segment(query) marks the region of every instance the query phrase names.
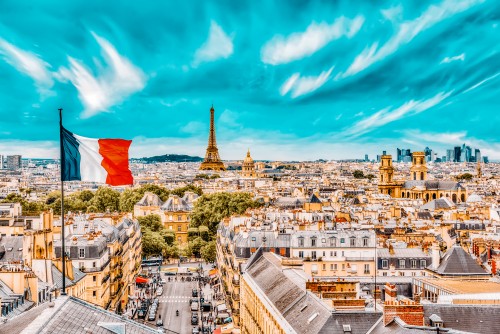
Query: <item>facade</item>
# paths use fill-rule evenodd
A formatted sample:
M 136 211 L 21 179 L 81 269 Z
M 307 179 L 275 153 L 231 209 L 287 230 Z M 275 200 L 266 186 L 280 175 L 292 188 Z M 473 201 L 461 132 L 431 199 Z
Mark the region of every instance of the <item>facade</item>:
M 224 165 L 220 158 L 216 142 L 216 138 L 214 116 L 214 110 L 213 105 L 210 110 L 210 126 L 208 144 L 204 161 L 200 164 L 200 170 L 205 170 L 222 171 L 226 170 Z
M 247 178 L 254 178 L 256 177 L 255 164 L 250 154 L 250 150 L 248 150 L 247 154 L 243 162 L 241 176 Z
M 12 170 L 16 170 L 21 169 L 22 165 L 21 155 L 9 155 L 11 156 L 7 156 L 6 163 L 6 169 Z
M 412 200 L 422 200 L 426 202 L 443 197 L 447 197 L 455 203 L 461 203 L 467 201 L 467 191 L 465 187 L 458 182 L 454 181 L 427 180 L 427 169 L 425 156 L 425 152 L 413 152 L 412 165 L 410 169 L 411 180 L 394 180 L 394 168 L 392 164 L 392 155 L 383 155 L 381 159 L 381 164 L 379 168 L 380 176 L 378 187 L 380 193 L 389 195 L 396 198 L 404 198 Z
M 136 217 L 145 216 L 151 214 L 158 214 L 166 229 L 175 233 L 175 240 L 181 245 L 187 244 L 188 238 L 188 231 L 190 220 L 190 214 L 194 205 L 194 201 L 198 198 L 197 194 L 190 192 L 186 192 L 182 198 L 176 195 L 170 195 L 168 199 L 163 203 L 157 194 L 146 192 L 143 197 L 134 207 L 134 216 Z
M 377 249 L 377 272 L 379 276 L 425 276 L 425 270 L 431 263 L 431 256 L 425 253 L 419 248 L 394 248 L 391 246 L 388 248 Z

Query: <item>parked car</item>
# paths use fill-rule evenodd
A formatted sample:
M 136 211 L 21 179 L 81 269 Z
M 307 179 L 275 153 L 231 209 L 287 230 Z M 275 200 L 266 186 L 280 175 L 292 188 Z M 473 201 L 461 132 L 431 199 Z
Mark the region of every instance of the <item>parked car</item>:
M 149 315 L 148 320 L 150 321 L 154 321 L 156 317 L 156 316 L 155 312 L 150 312 Z
M 191 311 L 197 311 L 199 310 L 199 306 L 198 302 L 193 302 L 191 305 Z
M 193 314 L 191 318 L 191 324 L 194 325 L 198 325 L 199 319 L 198 320 L 198 316 L 197 314 Z
M 195 302 L 198 302 L 198 299 L 197 298 L 193 298 L 191 299 L 190 300 L 190 305 Z
M 161 296 L 163 292 L 163 290 L 164 289 L 160 288 L 158 289 L 157 290 L 157 296 Z
M 198 290 L 197 289 L 193 289 L 192 292 L 192 297 L 198 297 Z
M 200 332 L 198 328 L 197 327 L 193 327 L 192 332 L 192 334 L 199 334 Z

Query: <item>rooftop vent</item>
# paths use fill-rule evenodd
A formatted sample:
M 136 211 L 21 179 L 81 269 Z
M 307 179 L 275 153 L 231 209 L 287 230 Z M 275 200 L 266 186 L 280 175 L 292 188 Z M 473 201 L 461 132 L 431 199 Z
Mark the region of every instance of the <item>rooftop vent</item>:
M 343 329 L 344 333 L 352 333 L 351 327 L 350 324 L 345 324 L 347 325 L 343 325 Z
M 317 313 L 315 313 L 312 315 L 311 316 L 308 320 L 308 324 L 312 322 L 319 314 L 320 313 L 315 312 Z

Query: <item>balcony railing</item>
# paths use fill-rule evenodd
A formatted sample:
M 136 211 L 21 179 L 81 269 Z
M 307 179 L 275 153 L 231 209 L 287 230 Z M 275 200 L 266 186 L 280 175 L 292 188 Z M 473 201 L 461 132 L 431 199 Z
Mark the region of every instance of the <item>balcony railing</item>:
M 84 267 L 80 267 L 80 270 L 86 273 L 97 272 L 102 271 L 107 267 L 111 260 L 109 257 L 108 259 L 102 266 L 98 267 L 88 268 Z
M 105 284 L 109 279 L 110 278 L 110 274 L 108 274 L 102 279 L 101 284 Z

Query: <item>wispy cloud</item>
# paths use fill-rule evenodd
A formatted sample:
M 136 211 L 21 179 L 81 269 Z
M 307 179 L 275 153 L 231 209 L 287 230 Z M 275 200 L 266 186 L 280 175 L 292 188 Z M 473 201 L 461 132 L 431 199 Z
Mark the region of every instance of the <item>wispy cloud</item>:
M 233 37 L 226 34 L 222 28 L 214 21 L 212 21 L 210 27 L 209 35 L 207 40 L 195 53 L 193 64 L 194 68 L 203 62 L 209 62 L 224 58 L 224 59 L 230 57 L 233 53 Z
M 50 88 L 53 86 L 53 82 L 52 75 L 49 69 L 50 65 L 44 61 L 37 55 L 31 52 L 23 50 L 1 38 L 0 39 L 0 53 L 9 64 L 13 66 L 19 71 L 32 78 L 35 82 L 40 93 L 48 93 Z
M 76 59 L 69 57 L 70 67 L 59 69 L 59 79 L 71 81 L 78 91 L 79 97 L 85 108 L 82 114 L 82 118 L 87 118 L 108 110 L 112 106 L 123 101 L 127 97 L 132 94 L 143 89 L 146 81 L 146 77 L 142 70 L 135 66 L 126 58 L 118 53 L 114 46 L 106 40 L 93 33 L 93 35 L 102 50 L 105 61 L 108 66 L 101 69 L 99 74 L 95 76 L 90 69 Z
M 356 16 L 353 20 L 345 17 L 340 17 L 331 24 L 323 22 L 318 24 L 314 22 L 309 25 L 305 32 L 300 32 L 294 33 L 286 37 L 279 35 L 275 36 L 262 47 L 261 54 L 261 60 L 265 63 L 275 65 L 287 63 L 309 56 L 316 52 L 332 41 L 341 37 L 345 36 L 349 38 L 353 37 L 360 29 L 364 22 L 364 17 L 360 16 Z
M 280 94 L 283 96 L 290 92 L 291 92 L 291 97 L 295 98 L 300 96 L 314 91 L 321 87 L 330 77 L 333 67 L 328 70 L 322 72 L 317 76 L 310 76 L 302 77 L 300 73 L 296 73 L 289 77 L 281 87 L 280 90 Z
M 382 16 L 384 16 L 384 18 L 390 21 L 396 21 L 400 18 L 403 11 L 403 8 L 401 4 L 386 9 L 382 9 L 381 12 Z
M 27 140 L 15 139 L 13 140 L 0 140 L 0 151 L 3 154 L 20 154 L 22 151 L 23 158 L 59 158 L 59 151 L 58 142 L 50 141 L 33 141 Z
M 426 100 L 411 100 L 405 103 L 396 109 L 392 109 L 391 107 L 385 108 L 368 117 L 357 122 L 341 133 L 341 136 L 346 137 L 355 138 L 372 131 L 377 128 L 405 117 L 417 114 L 433 107 L 451 95 L 452 92 L 442 92 Z
M 441 64 L 446 63 L 450 63 L 454 61 L 459 61 L 457 60 L 464 61 L 465 59 L 465 53 L 462 53 L 462 54 L 455 56 L 449 57 L 445 57 L 441 62 Z
M 337 76 L 337 78 L 342 78 L 354 75 L 360 72 L 397 51 L 399 47 L 410 42 L 421 32 L 450 17 L 458 13 L 465 11 L 485 0 L 462 0 L 458 1 L 450 0 L 446 0 L 438 5 L 431 5 L 422 15 L 411 21 L 406 21 L 399 25 L 397 31 L 386 43 L 379 47 L 377 42 L 366 48 L 356 57 L 350 67 L 343 73 Z
M 466 93 L 471 91 L 475 89 L 488 82 L 489 81 L 494 79 L 500 75 L 500 72 L 497 73 L 475 84 L 469 88 L 464 91 L 463 93 Z

